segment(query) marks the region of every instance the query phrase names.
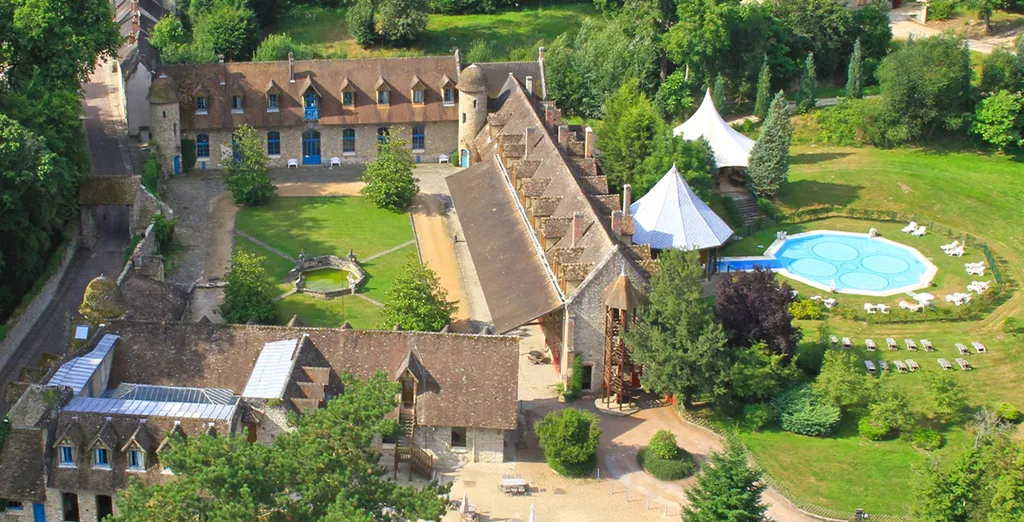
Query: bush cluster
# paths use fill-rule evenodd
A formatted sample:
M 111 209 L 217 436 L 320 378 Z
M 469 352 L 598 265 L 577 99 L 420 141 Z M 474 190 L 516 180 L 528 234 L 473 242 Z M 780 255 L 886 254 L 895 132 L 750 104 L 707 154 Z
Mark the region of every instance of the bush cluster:
M 1024 332 L 1024 322 L 1016 318 L 1012 317 L 1008 317 L 1004 322 L 1003 327 L 1003 331 L 1008 334 L 1016 336 L 1017 335 Z
M 776 420 L 778 416 L 778 412 L 773 405 L 765 403 L 751 404 L 744 405 L 743 410 L 744 427 L 751 431 L 757 431 L 764 427 L 769 425 Z
M 840 421 L 841 415 L 841 409 L 831 402 L 818 396 L 807 385 L 802 385 L 786 392 L 774 400 L 773 404 L 779 412 L 780 424 L 783 430 L 798 434 L 812 436 L 826 436 L 832 433 Z
M 652 437 L 649 443 L 648 449 L 651 455 L 657 458 L 669 460 L 675 458 L 679 451 L 675 435 L 671 431 L 665 430 L 659 430 Z
M 582 397 L 583 371 L 584 371 L 582 358 L 577 354 L 574 358 L 569 378 L 568 385 L 563 393 L 563 397 L 568 401 L 573 401 Z
M 154 196 L 159 198 L 158 185 L 161 169 L 159 155 L 151 153 L 148 158 L 143 171 L 141 182 L 148 192 Z
M 858 432 L 864 437 L 870 440 L 877 441 L 882 439 L 892 431 L 887 427 L 878 425 L 870 416 L 863 416 L 858 423 Z
M 938 432 L 928 429 L 921 428 L 914 430 L 911 436 L 911 443 L 913 446 L 926 451 L 933 451 L 939 449 L 942 445 L 943 441 L 942 437 Z
M 656 456 L 651 452 L 651 447 L 640 449 L 637 456 L 638 462 L 644 470 L 660 480 L 669 481 L 684 479 L 691 476 L 695 473 L 697 468 L 691 455 L 684 450 L 678 449 L 676 456 L 671 459 L 663 459 Z
M 160 214 L 155 214 L 152 220 L 154 234 L 158 251 L 162 254 L 166 254 L 171 246 L 175 229 L 177 223 L 177 219 L 168 219 Z
M 790 305 L 789 310 L 795 319 L 816 320 L 820 319 L 823 316 L 820 308 L 815 302 L 805 299 L 792 302 Z
M 601 433 L 599 426 L 599 420 L 596 414 L 571 408 L 563 410 L 549 413 L 534 427 L 539 439 L 539 444 L 550 467 L 561 475 L 576 477 L 589 475 L 597 465 L 596 451 Z
M 1006 402 L 1002 402 L 995 405 L 994 410 L 997 415 L 1003 420 L 1010 423 L 1016 423 L 1021 417 L 1021 411 L 1012 404 Z

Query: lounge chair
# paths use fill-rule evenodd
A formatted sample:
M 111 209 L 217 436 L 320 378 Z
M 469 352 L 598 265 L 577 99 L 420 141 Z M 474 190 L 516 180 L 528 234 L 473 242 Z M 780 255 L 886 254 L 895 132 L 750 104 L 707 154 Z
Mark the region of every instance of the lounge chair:
M 868 373 L 874 374 L 876 371 L 876 367 L 875 365 L 872 361 L 868 360 L 863 360 L 864 364 Z
M 918 227 L 918 225 L 916 222 L 912 221 L 908 225 L 901 229 L 902 232 L 907 233 L 911 233 L 915 231 Z
M 817 295 L 810 297 L 810 300 L 816 302 L 818 302 L 822 300 L 823 299 L 821 295 Z
M 866 347 L 869 352 L 873 352 L 876 351 L 877 347 L 876 343 L 871 339 L 866 339 L 865 342 Z
M 865 312 L 869 314 L 873 314 L 877 313 L 876 306 L 870 303 L 864 303 L 864 308 Z
M 952 370 L 953 366 L 946 360 L 942 358 L 938 358 L 937 361 L 944 370 Z
M 890 350 L 894 351 L 898 350 L 898 345 L 894 338 L 886 338 L 886 342 L 889 349 Z
M 987 353 L 987 349 L 984 344 L 981 343 L 976 341 L 972 341 L 971 344 L 979 354 L 982 353 Z
M 972 367 L 970 363 L 966 360 L 962 358 L 956 358 L 955 360 L 962 370 L 967 371 L 972 369 Z
M 921 226 L 912 232 L 911 234 L 916 237 L 922 237 L 926 235 L 926 228 L 925 226 Z
M 901 373 L 907 373 L 908 371 L 907 367 L 902 361 L 896 360 L 897 361 L 893 361 L 893 365 L 896 367 L 898 372 Z
M 965 251 L 963 246 L 959 246 L 959 247 L 945 251 L 946 254 L 951 257 L 954 256 L 962 257 L 964 255 Z
M 917 362 L 909 359 L 905 361 L 909 370 L 912 372 L 919 370 L 920 368 Z
M 985 271 L 985 267 L 973 267 L 971 268 L 967 268 L 965 272 L 969 275 L 984 276 Z
M 960 343 L 955 343 L 955 346 L 960 354 L 963 355 L 969 355 L 970 353 L 968 349 L 964 344 Z
M 837 301 L 833 298 L 827 298 L 822 301 L 822 304 L 827 308 L 825 309 L 830 309 L 834 307 L 837 303 Z
M 295 159 L 288 159 L 287 162 L 287 168 L 298 168 L 298 161 Z
M 921 310 L 921 305 L 908 302 L 904 300 L 905 301 L 900 301 L 899 306 L 901 309 L 905 309 L 909 311 L 916 312 Z
M 876 307 L 879 312 L 883 314 L 889 314 L 890 310 L 890 306 L 883 304 L 877 304 Z
M 931 342 L 925 339 L 921 339 L 920 343 L 923 349 L 930 352 L 934 351 L 934 348 Z
M 881 371 L 887 371 L 889 370 L 889 366 L 886 360 L 879 360 L 878 365 Z
M 904 343 L 906 347 L 909 351 L 917 351 L 918 349 L 917 345 L 913 339 L 904 339 Z
M 839 344 L 839 340 L 837 336 L 833 335 L 831 336 L 830 337 L 830 341 L 833 346 L 838 346 Z
M 843 349 L 847 349 L 848 350 L 852 348 L 852 342 L 850 338 L 848 337 L 843 337 L 842 340 L 842 345 Z
M 952 241 L 954 242 L 944 245 L 943 244 L 940 248 L 946 251 L 954 249 L 960 246 L 959 241 L 957 240 Z

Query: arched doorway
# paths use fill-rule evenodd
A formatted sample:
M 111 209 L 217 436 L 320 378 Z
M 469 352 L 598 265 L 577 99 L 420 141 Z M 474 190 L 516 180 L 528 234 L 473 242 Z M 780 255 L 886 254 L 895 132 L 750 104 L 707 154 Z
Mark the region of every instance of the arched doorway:
M 321 154 L 320 133 L 314 129 L 308 129 L 302 133 L 302 148 L 303 154 L 302 163 L 305 165 L 316 165 L 321 164 Z

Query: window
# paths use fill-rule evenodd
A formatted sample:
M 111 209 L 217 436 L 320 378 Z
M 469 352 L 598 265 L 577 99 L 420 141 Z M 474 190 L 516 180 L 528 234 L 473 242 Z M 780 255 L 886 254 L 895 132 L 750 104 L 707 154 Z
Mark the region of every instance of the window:
M 386 127 L 380 127 L 377 131 L 377 136 L 378 142 L 383 143 L 387 143 L 389 139 L 389 129 Z
M 59 447 L 59 465 L 62 467 L 75 467 L 74 452 L 72 447 L 67 445 L 63 445 Z
M 240 95 L 232 95 L 232 113 L 239 113 L 243 112 L 243 97 Z
M 110 469 L 109 450 L 105 448 L 99 447 L 94 449 L 94 468 L 99 468 Z
M 267 95 L 267 112 L 279 112 L 279 101 L 278 94 L 272 93 Z
M 210 149 L 209 136 L 206 134 L 200 134 L 196 136 L 196 154 L 197 158 L 210 158 Z
M 389 105 L 389 90 L 381 90 L 377 92 L 377 105 Z
M 76 493 L 62 493 L 61 497 L 62 503 L 63 520 L 66 522 L 76 522 L 80 521 L 78 497 Z
M 425 148 L 425 133 L 424 126 L 420 125 L 412 127 L 412 149 L 415 151 L 423 151 Z
M 413 93 L 413 104 L 424 104 L 424 89 L 414 89 L 412 95 Z
M 7 512 L 11 514 L 20 514 L 24 513 L 24 505 L 21 501 L 9 500 L 7 502 Z
M 342 102 L 344 106 L 352 106 L 354 103 L 354 91 L 344 91 L 343 93 Z
M 343 129 L 343 154 L 355 154 L 355 129 L 349 128 Z
M 475 98 L 472 102 L 472 106 L 474 109 L 477 108 L 477 101 Z
M 277 131 L 271 131 L 267 133 L 267 154 L 270 156 L 280 156 L 280 133 Z
M 205 96 L 197 96 L 195 101 L 196 105 L 196 114 L 207 114 L 207 100 Z
M 137 449 L 132 449 L 128 451 L 128 469 L 131 471 L 145 471 L 145 457 L 142 451 Z
M 467 429 L 464 427 L 451 427 L 451 448 L 466 448 L 467 444 Z
M 467 115 L 468 114 L 464 113 L 462 115 L 462 123 L 465 124 L 467 120 Z
M 443 91 L 443 99 L 444 105 L 454 105 L 455 101 L 454 96 L 454 88 L 449 87 L 445 87 Z
M 304 98 L 305 107 L 316 107 L 316 92 L 310 90 L 305 93 Z

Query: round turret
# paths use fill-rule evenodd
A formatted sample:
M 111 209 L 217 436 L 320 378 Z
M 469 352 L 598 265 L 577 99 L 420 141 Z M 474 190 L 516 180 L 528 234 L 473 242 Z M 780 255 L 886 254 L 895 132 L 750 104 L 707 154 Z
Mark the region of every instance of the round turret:
M 458 81 L 457 88 L 461 93 L 482 93 L 486 92 L 487 88 L 486 80 L 482 71 L 478 65 L 474 64 L 464 69 L 461 73 Z
M 159 153 L 162 157 L 164 168 L 175 174 L 179 174 L 182 170 L 180 155 L 181 131 L 179 99 L 177 87 L 171 78 L 163 73 L 152 80 L 148 96 L 150 104 L 150 138 L 152 142 L 156 143 Z
M 461 72 L 457 86 L 459 92 L 459 163 L 464 166 L 468 166 L 471 162 L 472 142 L 487 122 L 487 84 L 483 72 L 480 67 L 474 64 L 466 68 Z

